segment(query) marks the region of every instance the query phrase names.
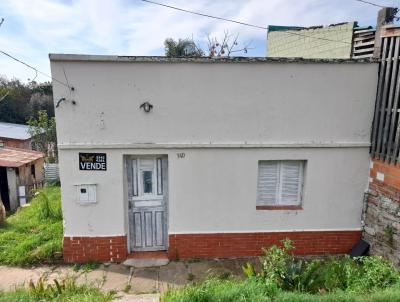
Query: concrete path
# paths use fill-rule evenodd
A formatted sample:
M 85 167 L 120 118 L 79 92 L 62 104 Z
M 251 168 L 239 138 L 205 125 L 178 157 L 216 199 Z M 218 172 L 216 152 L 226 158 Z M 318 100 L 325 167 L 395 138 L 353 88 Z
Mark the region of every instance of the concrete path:
M 89 283 L 97 286 L 105 291 L 115 290 L 118 294 L 116 301 L 123 302 L 154 302 L 159 301 L 160 294 L 170 289 L 180 287 L 193 282 L 201 281 L 210 276 L 214 276 L 224 278 L 230 277 L 237 278 L 243 278 L 242 267 L 247 261 L 259 268 L 259 263 L 258 258 L 240 258 L 242 259 L 174 261 L 165 266 L 150 268 L 139 268 L 135 269 L 119 264 L 102 264 L 99 268 L 89 272 L 80 271 L 74 271 L 72 266 L 43 266 L 27 268 L 21 268 L 0 266 L 0 290 L 10 290 L 19 286 L 24 286 L 28 284 L 31 279 L 35 283 L 42 275 L 50 282 L 55 279 L 59 280 L 68 277 L 76 277 L 79 283 Z

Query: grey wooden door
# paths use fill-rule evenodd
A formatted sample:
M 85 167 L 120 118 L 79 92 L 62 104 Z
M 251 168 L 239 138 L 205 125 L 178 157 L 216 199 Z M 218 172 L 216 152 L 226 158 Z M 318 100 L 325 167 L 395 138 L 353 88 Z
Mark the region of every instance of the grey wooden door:
M 156 156 L 144 156 L 140 157 L 128 157 L 127 162 L 128 190 L 129 214 L 130 246 L 130 251 L 149 251 L 166 250 L 167 246 L 167 158 Z

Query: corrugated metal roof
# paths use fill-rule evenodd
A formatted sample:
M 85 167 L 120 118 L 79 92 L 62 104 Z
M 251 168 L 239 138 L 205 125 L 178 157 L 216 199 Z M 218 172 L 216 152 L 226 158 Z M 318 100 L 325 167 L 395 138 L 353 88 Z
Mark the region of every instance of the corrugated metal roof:
M 28 130 L 29 126 L 25 125 L 17 124 L 10 123 L 0 122 L 0 137 L 17 139 L 21 140 L 25 140 L 31 138 L 31 136 L 28 132 Z
M 17 148 L 4 147 L 6 148 L 0 148 L 0 166 L 3 167 L 18 167 L 44 157 L 42 153 L 37 151 Z

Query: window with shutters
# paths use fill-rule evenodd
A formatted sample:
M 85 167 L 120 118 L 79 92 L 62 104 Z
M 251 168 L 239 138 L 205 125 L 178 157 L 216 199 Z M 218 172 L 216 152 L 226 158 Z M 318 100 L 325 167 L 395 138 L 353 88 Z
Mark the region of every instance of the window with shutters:
M 291 160 L 285 161 L 259 161 L 258 174 L 257 209 L 301 209 L 303 182 L 305 161 Z

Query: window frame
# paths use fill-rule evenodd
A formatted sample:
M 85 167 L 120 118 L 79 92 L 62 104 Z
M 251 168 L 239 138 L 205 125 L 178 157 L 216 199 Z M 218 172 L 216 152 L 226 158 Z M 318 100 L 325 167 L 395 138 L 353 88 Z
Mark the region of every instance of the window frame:
M 303 210 L 304 192 L 304 183 L 307 161 L 300 159 L 287 159 L 285 160 L 258 160 L 257 181 L 257 185 L 256 210 Z M 298 162 L 300 165 L 299 182 L 299 186 L 298 199 L 296 203 L 291 204 L 286 202 L 284 204 L 282 201 L 282 192 L 283 174 L 282 172 L 283 168 L 283 164 L 286 162 Z M 263 200 L 261 200 L 259 195 L 260 189 L 260 183 L 259 185 L 260 177 L 260 168 L 262 164 L 268 162 L 277 163 L 278 182 L 275 195 L 275 202 L 273 203 Z
M 129 184 L 131 192 L 130 200 L 134 201 L 143 200 L 154 200 L 163 199 L 164 194 L 163 190 L 162 181 L 162 175 L 158 175 L 162 172 L 162 157 L 155 157 L 157 158 L 142 156 L 144 157 L 135 157 L 130 159 L 131 165 L 130 167 L 132 175 L 132 183 Z M 144 193 L 143 172 L 145 171 L 152 172 L 152 193 Z M 141 164 L 145 161 L 152 161 L 151 165 L 147 164 L 147 167 Z

